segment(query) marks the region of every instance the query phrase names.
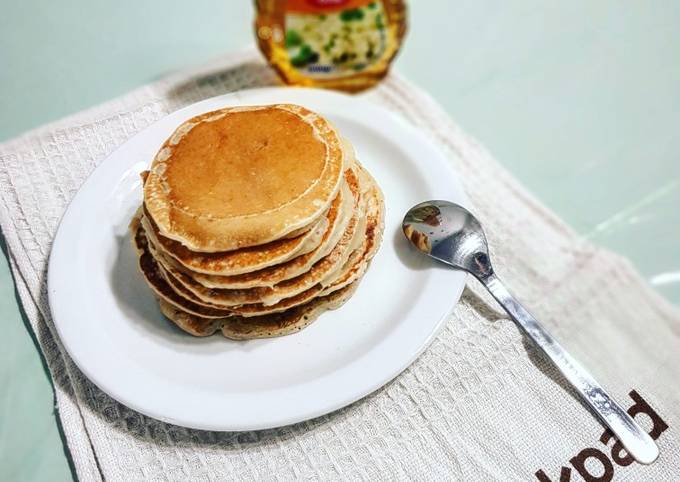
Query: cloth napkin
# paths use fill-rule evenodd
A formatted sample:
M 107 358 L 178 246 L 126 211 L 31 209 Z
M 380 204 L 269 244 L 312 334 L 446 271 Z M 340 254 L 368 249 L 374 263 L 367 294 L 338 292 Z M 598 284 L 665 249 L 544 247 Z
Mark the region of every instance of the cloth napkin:
M 214 61 L 209 66 L 178 73 L 100 106 L 30 132 L 0 146 L 0 221 L 19 295 L 54 382 L 58 414 L 78 477 L 83 480 L 282 480 L 299 479 L 406 480 L 655 480 L 677 480 L 680 475 L 680 377 L 680 314 L 648 287 L 625 259 L 585 242 L 518 184 L 480 145 L 465 134 L 429 96 L 394 73 L 363 97 L 397 112 L 424 132 L 448 154 L 488 234 L 497 271 L 544 324 L 655 437 L 662 455 L 650 467 L 636 464 L 579 400 L 548 361 L 529 343 L 473 279 L 438 337 L 416 362 L 392 382 L 359 402 L 332 414 L 292 426 L 256 432 L 222 433 L 192 430 L 155 421 L 116 402 L 88 381 L 69 358 L 56 334 L 47 301 L 46 270 L 51 243 L 61 216 L 84 179 L 112 150 L 157 119 L 189 103 L 236 90 L 277 84 L 276 77 L 252 48 Z

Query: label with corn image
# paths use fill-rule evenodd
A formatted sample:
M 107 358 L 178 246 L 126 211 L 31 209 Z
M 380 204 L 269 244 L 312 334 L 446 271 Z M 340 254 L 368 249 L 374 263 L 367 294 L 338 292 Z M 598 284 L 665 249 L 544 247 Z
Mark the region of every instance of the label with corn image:
M 390 62 L 398 50 L 405 28 L 405 7 L 402 1 L 358 0 L 292 0 L 277 2 L 263 0 L 258 3 L 257 33 L 261 49 L 287 82 L 294 84 L 337 88 L 347 90 L 359 90 L 373 84 L 386 73 Z
M 385 21 L 385 12 L 381 2 L 373 1 L 353 2 L 352 8 L 345 8 L 347 4 L 334 11 L 321 7 L 317 7 L 318 12 L 311 12 L 310 4 L 302 1 L 290 2 L 285 20 L 285 44 L 292 65 L 303 71 L 309 76 L 348 75 L 364 70 L 367 66 L 381 59 L 386 49 L 387 39 Z M 301 4 L 306 8 L 298 10 L 294 8 L 295 4 Z

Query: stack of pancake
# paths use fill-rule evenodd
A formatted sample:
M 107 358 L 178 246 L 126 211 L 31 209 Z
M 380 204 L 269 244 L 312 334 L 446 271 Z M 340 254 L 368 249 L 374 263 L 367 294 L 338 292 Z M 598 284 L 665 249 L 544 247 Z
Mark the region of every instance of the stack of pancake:
M 372 176 L 357 162 L 352 146 L 324 118 L 298 105 L 280 105 L 227 108 L 198 116 L 182 124 L 164 144 L 144 174 L 144 201 L 130 226 L 142 274 L 157 297 L 162 313 L 187 333 L 203 337 L 219 331 L 227 338 L 242 339 L 280 336 L 301 330 L 326 310 L 338 308 L 352 295 L 378 248 L 382 237 L 384 208 L 382 195 Z

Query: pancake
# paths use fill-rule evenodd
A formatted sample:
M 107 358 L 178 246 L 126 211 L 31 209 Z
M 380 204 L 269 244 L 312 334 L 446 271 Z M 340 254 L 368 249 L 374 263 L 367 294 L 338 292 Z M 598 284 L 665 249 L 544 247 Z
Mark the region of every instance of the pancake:
M 211 253 L 199 253 L 190 250 L 177 241 L 162 236 L 151 218 L 146 216 L 146 230 L 149 237 L 163 253 L 170 256 L 184 267 L 194 272 L 217 275 L 233 276 L 254 271 L 285 262 L 296 256 L 305 254 L 317 248 L 329 224 L 328 213 L 313 227 L 306 232 L 296 237 L 277 240 L 260 246 L 248 247 L 232 251 Z M 334 208 L 332 204 L 328 211 Z
M 169 255 L 193 273 L 203 273 L 208 275 L 233 276 L 256 271 L 272 266 L 281 264 L 297 256 L 301 256 L 317 249 L 329 225 L 337 231 L 340 227 L 332 224 L 334 220 L 338 224 L 343 218 L 332 218 L 334 205 L 342 201 L 336 197 L 329 209 L 318 223 L 311 229 L 299 236 L 291 239 L 282 239 L 259 246 L 250 247 L 232 251 L 213 253 L 201 253 L 192 251 L 176 241 L 162 236 L 154 222 L 146 211 L 145 230 L 150 241 L 164 254 Z M 208 279 L 198 279 L 207 287 L 240 288 L 249 287 L 238 279 L 227 280 L 223 278 L 214 284 Z M 354 150 L 347 140 L 343 138 L 343 148 L 348 169 L 355 164 Z M 314 262 L 320 257 L 322 249 L 317 251 Z M 141 174 L 144 181 L 148 175 L 147 171 Z M 344 206 L 343 214 L 347 214 L 348 207 Z
M 188 299 L 181 296 L 169 285 L 164 277 L 158 264 L 151 254 L 148 247 L 148 242 L 144 230 L 139 221 L 140 216 L 136 216 L 130 224 L 130 231 L 132 235 L 133 244 L 138 256 L 138 267 L 149 286 L 159 300 L 163 300 L 189 313 L 206 318 L 223 318 L 232 314 L 229 310 L 207 307 L 203 305 L 195 303 Z
M 308 303 L 281 313 L 250 318 L 234 317 L 227 317 L 219 319 L 204 318 L 190 314 L 163 300 L 159 300 L 159 305 L 162 313 L 179 327 L 185 331 L 195 336 L 208 336 L 220 330 L 226 338 L 238 340 L 275 337 L 287 335 L 301 330 L 313 322 L 321 314 L 325 311 L 339 308 L 350 298 L 357 287 L 355 283 L 324 297 L 317 298 Z
M 224 325 L 226 320 L 225 318 L 203 318 L 183 311 L 162 299 L 157 299 L 161 313 L 178 327 L 187 333 L 194 336 L 200 337 L 204 337 L 212 335 Z
M 348 224 L 352 215 L 355 195 L 360 190 L 358 176 L 349 168 L 346 172 L 344 185 L 330 209 L 328 215 L 328 227 L 317 247 L 308 253 L 302 254 L 286 262 L 248 273 L 230 276 L 212 275 L 192 272 L 171 259 L 167 260 L 173 267 L 182 271 L 194 280 L 207 288 L 234 289 L 243 289 L 255 287 L 270 287 L 285 280 L 298 276 L 306 272 L 318 261 L 329 254 L 337 244 Z M 158 246 L 153 237 L 148 236 L 157 251 Z M 150 229 L 144 223 L 145 230 Z
M 345 154 L 339 137 L 333 127 L 322 117 L 300 106 L 282 105 L 226 108 L 195 117 L 183 123 L 163 145 L 153 161 L 144 188 L 145 206 L 161 235 L 179 242 L 192 251 L 209 253 L 232 250 L 265 244 L 309 228 L 327 210 L 340 188 Z

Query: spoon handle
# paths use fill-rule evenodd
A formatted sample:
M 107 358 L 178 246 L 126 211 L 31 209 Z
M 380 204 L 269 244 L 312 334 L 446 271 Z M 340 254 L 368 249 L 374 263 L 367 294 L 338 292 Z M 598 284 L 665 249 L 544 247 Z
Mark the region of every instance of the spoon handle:
M 495 275 L 491 274 L 481 280 L 488 290 L 532 341 L 544 351 L 564 376 L 608 427 L 609 427 L 633 458 L 644 464 L 651 464 L 659 456 L 659 449 L 652 439 L 605 391 L 586 369 L 569 354 L 538 322 L 511 294 Z

